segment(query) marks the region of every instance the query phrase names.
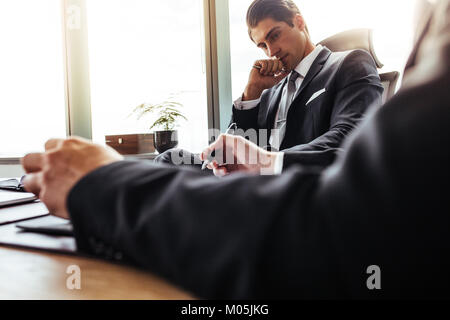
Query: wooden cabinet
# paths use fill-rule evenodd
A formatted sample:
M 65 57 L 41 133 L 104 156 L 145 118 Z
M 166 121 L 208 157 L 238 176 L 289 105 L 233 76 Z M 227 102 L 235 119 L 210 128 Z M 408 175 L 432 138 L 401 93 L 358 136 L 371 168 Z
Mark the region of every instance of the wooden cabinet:
M 109 135 L 105 136 L 105 141 L 107 145 L 113 148 L 121 154 L 126 155 L 131 154 L 155 153 L 153 134 L 124 134 L 122 135 Z

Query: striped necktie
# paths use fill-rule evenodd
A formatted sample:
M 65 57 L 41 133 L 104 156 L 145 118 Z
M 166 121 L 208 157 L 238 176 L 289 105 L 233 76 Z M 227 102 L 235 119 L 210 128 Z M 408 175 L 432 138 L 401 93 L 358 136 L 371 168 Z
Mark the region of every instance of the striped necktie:
M 300 75 L 294 70 L 289 77 L 287 84 L 287 89 L 280 102 L 277 120 L 275 126 L 275 133 L 272 133 L 270 142 L 272 149 L 279 150 L 285 134 L 286 128 L 286 123 L 288 111 L 296 92 L 296 87 L 295 82 Z

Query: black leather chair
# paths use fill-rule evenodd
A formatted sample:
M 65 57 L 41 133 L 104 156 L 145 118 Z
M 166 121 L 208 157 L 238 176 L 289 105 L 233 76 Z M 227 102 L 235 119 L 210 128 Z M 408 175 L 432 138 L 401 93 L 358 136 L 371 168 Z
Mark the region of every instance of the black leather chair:
M 336 51 L 337 52 L 358 49 L 362 49 L 368 51 L 375 61 L 377 68 L 381 69 L 383 65 L 375 53 L 373 46 L 372 33 L 372 29 L 354 29 L 342 32 L 322 40 L 319 44 L 325 46 L 332 51 Z M 381 82 L 385 90 L 384 91 L 382 99 L 383 103 L 390 99 L 395 93 L 397 83 L 400 73 L 396 71 L 384 73 L 380 73 Z

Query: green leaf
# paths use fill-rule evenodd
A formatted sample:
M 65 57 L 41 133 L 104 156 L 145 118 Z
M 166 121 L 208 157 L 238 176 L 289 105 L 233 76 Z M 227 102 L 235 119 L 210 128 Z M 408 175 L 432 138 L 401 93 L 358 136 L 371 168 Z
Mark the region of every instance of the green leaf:
M 181 103 L 174 101 L 172 101 L 173 97 L 171 95 L 168 100 L 163 101 L 162 103 L 156 104 L 143 103 L 134 108 L 132 114 L 137 114 L 137 119 L 141 119 L 145 115 L 153 113 L 158 112 L 158 119 L 154 121 L 152 125 L 150 126 L 150 130 L 156 127 L 164 128 L 166 130 L 172 130 L 174 127 L 178 119 L 183 119 L 187 121 L 187 118 L 183 115 L 179 109 L 183 107 Z

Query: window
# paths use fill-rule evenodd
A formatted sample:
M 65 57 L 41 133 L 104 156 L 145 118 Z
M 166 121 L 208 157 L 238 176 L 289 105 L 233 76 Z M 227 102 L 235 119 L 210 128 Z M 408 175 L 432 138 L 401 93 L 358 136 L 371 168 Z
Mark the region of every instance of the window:
M 0 157 L 8 157 L 21 156 L 25 153 L 43 149 L 44 142 L 51 137 L 62 137 L 66 136 L 64 74 L 62 20 L 62 9 L 60 0 L 48 0 L 44 1 L 28 0 L 7 0 L 0 3 L 0 30 L 1 36 L 0 67 Z
M 217 20 L 217 37 L 204 28 L 204 3 L 213 4 L 212 0 L 172 0 L 160 1 L 138 0 L 67 0 L 64 4 L 86 8 L 87 19 L 82 18 L 84 32 L 87 24 L 87 38 L 74 31 L 66 35 L 67 53 L 63 45 L 62 0 L 3 0 L 0 5 L 0 24 L 2 47 L 0 54 L 0 157 L 17 157 L 29 152 L 42 150 L 43 142 L 52 137 L 64 137 L 67 132 L 84 134 L 84 130 L 78 130 L 80 123 L 88 128 L 86 136 L 90 136 L 90 121 L 86 118 L 92 115 L 92 139 L 104 144 L 105 135 L 148 132 L 152 118 L 138 120 L 130 112 L 141 103 L 158 103 L 170 98 L 185 105 L 183 109 L 188 121 L 180 121 L 179 147 L 198 152 L 208 143 L 208 105 L 212 114 L 218 110 L 223 115 L 230 110 L 231 104 L 220 97 L 227 96 L 231 89 L 233 98 L 237 98 L 245 87 L 252 62 L 266 56 L 249 40 L 245 19 L 246 12 L 251 0 L 228 0 L 229 13 L 230 43 L 228 37 L 226 0 L 216 0 Z M 334 1 L 298 0 L 298 4 L 306 20 L 314 43 L 346 29 L 367 27 L 374 29 L 374 45 L 378 56 L 385 65 L 382 72 L 393 70 L 401 71 L 411 48 L 413 35 L 412 28 L 414 1 L 379 0 L 376 4 L 368 0 L 350 0 Z M 212 60 L 210 69 L 219 72 L 219 85 L 207 92 L 206 57 L 211 58 L 215 50 L 205 53 L 205 32 L 212 43 L 216 41 L 219 61 Z M 73 79 L 65 74 L 65 61 L 69 70 L 81 71 L 85 78 Z M 65 90 L 70 98 L 80 98 L 68 111 Z M 80 53 L 86 46 L 88 51 L 89 61 Z M 71 128 L 66 128 L 66 113 L 70 115 Z M 209 71 L 208 83 L 211 87 L 214 71 Z M 228 43 L 231 51 L 231 72 L 228 57 Z M 217 93 L 221 93 L 218 101 L 211 102 Z M 233 84 L 230 90 L 229 73 Z M 75 85 L 84 84 L 81 89 Z M 229 120 L 220 119 L 224 124 Z
M 208 143 L 207 102 L 204 43 L 203 12 L 202 0 L 173 0 L 159 1 L 137 0 L 97 0 L 87 2 L 89 48 L 93 137 L 96 142 L 105 142 L 104 136 L 110 134 L 145 133 L 149 131 L 152 117 L 139 120 L 129 115 L 135 107 L 143 103 L 159 103 L 169 98 L 184 105 L 182 109 L 189 121 L 180 121 L 179 147 L 197 152 L 202 150 Z
M 316 43 L 336 33 L 355 28 L 369 28 L 373 30 L 375 52 L 384 65 L 381 72 L 394 71 L 402 72 L 413 43 L 413 15 L 416 1 L 400 1 L 380 0 L 376 2 L 369 0 L 346 0 L 338 1 L 328 0 L 324 1 L 310 0 L 298 0 L 296 3 L 305 19 L 313 42 Z M 252 0 L 230 0 L 229 4 L 230 10 L 230 24 L 232 75 L 232 88 L 233 100 L 241 95 L 247 82 L 249 72 L 253 62 L 258 59 L 266 58 L 263 52 L 252 43 L 248 36 L 245 18 L 247 9 Z

